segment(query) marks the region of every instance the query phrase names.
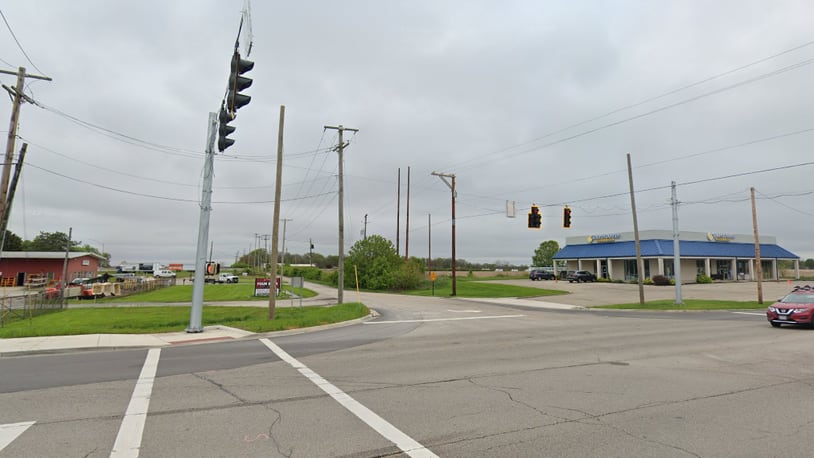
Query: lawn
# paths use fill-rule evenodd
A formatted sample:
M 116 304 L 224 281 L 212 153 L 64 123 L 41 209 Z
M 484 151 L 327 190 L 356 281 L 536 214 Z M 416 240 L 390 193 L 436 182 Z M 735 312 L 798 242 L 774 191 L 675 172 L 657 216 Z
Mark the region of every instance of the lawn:
M 192 294 L 193 284 L 171 286 L 133 295 L 97 299 L 95 303 L 127 303 L 136 302 L 157 303 L 188 302 L 192 301 Z M 250 279 L 236 284 L 204 284 L 204 301 L 212 302 L 225 301 L 268 301 L 268 296 L 254 296 L 254 281 Z M 316 296 L 314 291 L 303 288 L 302 293 L 303 299 Z M 283 294 L 290 290 L 289 285 L 283 285 Z M 284 295 L 277 300 L 290 299 L 289 295 Z M 295 293 L 300 294 L 300 289 L 295 287 Z
M 737 310 L 758 309 L 765 310 L 769 304 L 766 303 L 760 304 L 756 301 L 728 301 L 695 299 L 683 300 L 683 305 L 677 305 L 673 299 L 666 299 L 664 300 L 646 301 L 644 305 L 639 303 L 619 304 L 599 306 L 591 307 L 599 309 L 622 309 L 645 310 Z
M 549 290 L 532 287 L 519 286 L 495 283 L 481 279 L 458 278 L 456 284 L 457 296 L 469 298 L 491 298 L 514 297 L 529 297 L 548 296 L 568 294 L 566 291 L 554 290 Z M 430 284 L 419 289 L 404 291 L 403 294 L 422 296 L 429 296 L 450 297 L 452 292 L 452 283 L 450 278 L 446 277 L 441 277 L 435 283 L 434 292 Z
M 147 334 L 184 331 L 189 324 L 191 307 L 173 306 L 142 306 L 138 307 L 115 307 L 71 308 L 5 324 L 0 330 L 0 338 L 90 334 Z M 346 321 L 366 316 L 370 313 L 367 307 L 360 303 L 347 303 L 328 307 L 277 307 L 274 320 L 268 320 L 268 307 L 258 307 L 204 306 L 201 324 L 205 326 L 218 324 L 237 328 L 252 332 L 266 332 L 309 327 Z

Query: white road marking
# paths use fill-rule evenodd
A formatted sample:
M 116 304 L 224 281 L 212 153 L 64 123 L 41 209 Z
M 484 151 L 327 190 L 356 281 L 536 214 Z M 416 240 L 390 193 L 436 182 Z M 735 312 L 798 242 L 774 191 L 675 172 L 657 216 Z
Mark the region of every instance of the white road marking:
M 313 383 L 385 438 L 393 443 L 403 452 L 412 457 L 430 458 L 438 456 L 401 431 L 381 417 L 351 397 L 291 356 L 273 342 L 266 338 L 261 338 L 260 341 L 264 344 L 281 359 L 296 369 Z
M 36 422 L 34 421 L 30 421 L 26 422 L 21 422 L 17 423 L 0 425 L 0 451 L 1 451 L 23 433 Z
M 481 311 L 479 310 L 448 310 L 448 312 L 457 313 L 481 313 Z
M 731 313 L 735 314 L 752 315 L 761 316 L 765 316 L 765 313 L 747 312 L 733 312 Z
M 482 316 L 470 317 L 450 318 L 428 319 L 402 320 L 380 321 L 371 321 L 362 323 L 368 325 L 375 324 L 385 324 L 408 323 L 434 322 L 451 321 L 471 320 L 488 319 L 493 319 L 512 318 L 523 317 L 526 315 L 504 315 L 500 316 Z
M 110 457 L 127 457 L 138 458 L 151 395 L 157 369 L 161 348 L 155 348 L 149 350 L 139 377 L 136 384 L 111 452 Z

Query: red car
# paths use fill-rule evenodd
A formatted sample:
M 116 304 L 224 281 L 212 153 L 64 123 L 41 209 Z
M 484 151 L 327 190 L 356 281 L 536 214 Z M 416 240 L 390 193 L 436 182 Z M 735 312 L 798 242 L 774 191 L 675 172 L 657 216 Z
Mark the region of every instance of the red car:
M 783 324 L 804 324 L 814 327 L 814 288 L 808 285 L 804 286 L 797 286 L 788 294 L 776 302 L 769 306 L 766 313 L 767 319 L 773 327 L 779 327 Z

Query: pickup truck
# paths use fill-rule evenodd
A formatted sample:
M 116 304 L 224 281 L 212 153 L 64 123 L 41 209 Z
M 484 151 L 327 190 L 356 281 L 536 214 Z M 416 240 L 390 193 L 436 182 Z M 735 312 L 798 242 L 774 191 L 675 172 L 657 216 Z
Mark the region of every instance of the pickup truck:
M 205 280 L 206 283 L 238 283 L 239 277 L 235 275 L 229 273 L 221 273 L 216 277 L 207 277 Z

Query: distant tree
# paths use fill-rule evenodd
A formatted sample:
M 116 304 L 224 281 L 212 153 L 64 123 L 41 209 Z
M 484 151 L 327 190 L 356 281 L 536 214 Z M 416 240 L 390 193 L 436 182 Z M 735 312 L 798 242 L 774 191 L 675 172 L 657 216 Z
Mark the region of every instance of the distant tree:
M 103 267 L 110 267 L 110 262 L 111 254 L 103 252 L 97 248 L 92 246 L 88 244 L 81 246 L 76 246 L 71 249 L 71 251 L 75 251 L 86 252 L 94 253 L 103 257 L 104 259 L 99 263 Z
M 354 265 L 358 274 L 359 287 L 377 290 L 387 289 L 392 286 L 394 274 L 405 261 L 398 255 L 394 246 L 391 241 L 379 235 L 370 235 L 365 239 L 357 241 L 351 248 L 345 262 L 345 286 L 352 287 L 355 283 L 355 276 Z
M 48 252 L 57 251 L 65 251 L 70 239 L 67 234 L 60 232 L 53 232 L 53 233 L 41 231 L 33 240 L 23 242 L 23 251 L 44 251 Z M 82 243 L 78 241 L 70 241 L 70 248 L 72 249 Z
M 814 259 L 810 258 L 807 258 L 803 263 L 806 269 L 814 269 Z
M 559 250 L 558 242 L 553 240 L 549 240 L 541 243 L 539 247 L 536 249 L 532 258 L 532 265 L 538 267 L 549 266 L 553 266 L 553 257 Z
M 7 229 L 3 249 L 5 251 L 23 251 L 23 242 L 22 238 Z

